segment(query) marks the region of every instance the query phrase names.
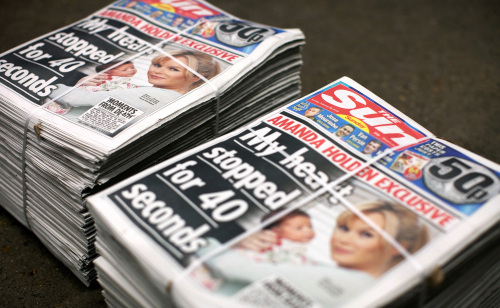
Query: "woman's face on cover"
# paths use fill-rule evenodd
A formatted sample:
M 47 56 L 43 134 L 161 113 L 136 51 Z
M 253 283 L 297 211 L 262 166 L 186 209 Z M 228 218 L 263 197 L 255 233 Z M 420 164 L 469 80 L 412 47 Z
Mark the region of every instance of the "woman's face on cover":
M 351 269 L 364 271 L 376 277 L 383 273 L 394 254 L 394 249 L 386 244 L 382 237 L 368 225 L 354 215 L 343 224 L 337 225 L 330 240 L 331 257 L 339 266 Z M 365 213 L 365 216 L 382 229 L 384 229 L 385 219 L 383 215 L 379 213 Z
M 148 71 L 148 82 L 159 88 L 174 90 L 183 94 L 187 91 L 191 83 L 193 78 L 188 78 L 187 69 L 174 60 L 167 57 L 157 63 L 152 63 Z M 176 57 L 177 61 L 178 60 L 187 66 L 187 59 L 184 57 Z

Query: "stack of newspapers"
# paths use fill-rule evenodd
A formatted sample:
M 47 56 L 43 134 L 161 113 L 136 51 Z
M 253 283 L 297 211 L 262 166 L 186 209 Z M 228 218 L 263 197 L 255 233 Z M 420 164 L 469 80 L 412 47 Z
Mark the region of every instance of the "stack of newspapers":
M 446 305 L 453 307 L 476 305 L 497 306 L 499 302 L 491 287 L 497 285 L 500 277 L 498 255 L 484 250 L 489 246 L 498 247 L 500 214 L 500 166 L 453 144 L 438 138 L 368 90 L 346 76 L 311 94 L 272 111 L 252 123 L 160 163 L 88 198 L 87 203 L 96 223 L 98 257 L 95 262 L 106 300 L 110 306 L 127 307 L 321 307 L 344 306 L 348 307 L 415 306 L 426 303 L 432 307 Z M 466 279 L 455 279 L 465 269 Z M 475 258 L 480 264 L 471 263 Z
M 279 29 L 239 19 L 203 1 L 135 1 L 121 0 L 107 6 L 87 18 L 37 38 L 0 55 L 0 127 L 2 132 L 0 142 L 0 205 L 36 234 L 45 245 L 87 285 L 97 276 L 91 261 L 96 257 L 94 223 L 84 203 L 86 197 L 147 167 L 244 124 L 298 97 L 300 92 L 301 47 L 304 43 L 303 33 L 297 29 Z

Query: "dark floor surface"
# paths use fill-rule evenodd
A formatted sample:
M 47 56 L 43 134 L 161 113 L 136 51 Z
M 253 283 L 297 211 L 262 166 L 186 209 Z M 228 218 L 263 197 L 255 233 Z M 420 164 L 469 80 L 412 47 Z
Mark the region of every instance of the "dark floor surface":
M 303 94 L 309 93 L 343 76 L 352 78 L 424 126 L 436 135 L 471 150 L 496 162 L 500 162 L 500 121 L 497 117 L 500 113 L 500 26 L 500 2 L 483 0 L 469 1 L 456 0 L 440 1 L 392 1 L 380 0 L 352 1 L 316 0 L 300 1 L 278 0 L 213 0 L 213 4 L 239 17 L 282 28 L 295 27 L 302 29 L 306 36 L 307 43 L 303 51 L 304 65 L 302 72 Z M 105 305 L 98 286 L 87 288 L 47 251 L 35 236 L 0 208 L 0 307 L 100 307 Z M 5 51 L 21 43 L 85 17 L 109 2 L 94 0 L 35 0 L 13 1 L 0 0 L 0 52 Z

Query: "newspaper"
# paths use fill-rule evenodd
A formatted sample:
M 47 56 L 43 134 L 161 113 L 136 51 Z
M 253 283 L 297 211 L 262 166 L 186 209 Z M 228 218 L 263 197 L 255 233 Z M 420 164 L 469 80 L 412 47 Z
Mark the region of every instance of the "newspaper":
M 173 305 L 183 307 L 372 307 L 386 305 L 424 282 L 436 270 L 461 254 L 463 249 L 485 235 L 500 219 L 500 166 L 437 137 L 372 93 L 346 76 L 321 89 L 272 112 L 252 123 L 137 174 L 87 200 L 98 229 L 97 247 L 101 255 L 95 262 L 107 302 L 112 306 L 134 306 L 153 307 Z
M 22 223 L 35 232 L 49 249 L 87 284 L 95 278 L 91 259 L 96 257 L 94 246 L 95 230 L 92 219 L 83 203 L 85 197 L 99 190 L 110 181 L 124 178 L 159 161 L 237 127 L 299 96 L 300 88 L 299 72 L 301 64 L 300 48 L 304 43 L 304 36 L 299 29 L 280 29 L 239 19 L 203 1 L 193 0 L 148 0 L 138 1 L 120 0 L 107 6 L 87 18 L 37 38 L 0 55 L 0 109 L 3 115 L 0 124 L 3 134 L 0 144 L 0 162 L 4 167 L 0 172 L 0 204 Z

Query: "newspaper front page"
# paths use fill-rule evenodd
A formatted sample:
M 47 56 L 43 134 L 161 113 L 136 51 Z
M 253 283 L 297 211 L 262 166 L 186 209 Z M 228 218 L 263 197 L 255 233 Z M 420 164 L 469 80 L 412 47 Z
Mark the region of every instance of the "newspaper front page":
M 182 307 L 245 305 L 252 307 L 328 307 L 345 305 L 354 307 L 377 306 L 386 304 L 425 280 L 431 272 L 448 261 L 497 222 L 499 216 L 500 166 L 438 138 L 351 79 L 344 77 L 320 90 L 275 111 L 246 127 L 225 135 L 136 175 L 88 199 L 98 230 L 98 247 L 102 255 L 96 262 L 107 300 L 111 303 L 120 301 L 118 294 L 128 294 L 130 301 L 153 306 L 170 301 Z M 149 294 L 143 298 L 131 296 L 135 292 Z
M 299 29 L 280 29 L 239 19 L 203 1 L 191 0 L 147 0 L 139 1 L 119 0 L 86 18 L 0 54 L 0 109 L 3 115 L 0 126 L 5 133 L 0 146 L 0 159 L 3 169 L 0 173 L 0 204 L 21 222 L 35 232 L 51 251 L 87 283 L 94 278 L 91 260 L 95 258 L 93 221 L 83 203 L 83 199 L 117 176 L 125 177 L 181 151 L 241 125 L 276 107 L 298 97 L 300 89 L 299 71 L 301 64 L 300 48 L 304 43 L 304 36 Z
M 30 112 L 41 106 L 52 113 L 37 111 L 36 117 L 47 117 L 51 120 L 65 124 L 69 134 L 90 134 L 92 145 L 109 152 L 160 120 L 172 117 L 203 98 L 215 97 L 233 84 L 228 80 L 237 80 L 250 71 L 281 47 L 290 48 L 287 44 L 296 40 L 299 45 L 304 36 L 297 30 L 286 31 L 242 21 L 201 1 L 119 1 L 84 20 L 58 30 L 4 53 L 0 61 L 2 86 L 8 88 L 3 99 L 9 103 L 10 97 L 19 96 L 24 97 L 23 107 Z M 163 85 L 154 80 L 161 79 L 150 70 L 150 66 L 159 66 L 155 57 L 169 55 L 177 59 L 177 53 L 193 57 L 206 69 L 202 72 L 192 68 L 195 63 L 188 64 L 168 58 L 183 71 L 194 70 L 191 84 L 181 90 L 172 85 Z M 107 78 L 95 86 L 85 85 L 83 78 L 101 73 Z M 172 8 L 176 13 L 169 12 L 166 8 Z M 131 127 L 126 133 L 120 133 Z

